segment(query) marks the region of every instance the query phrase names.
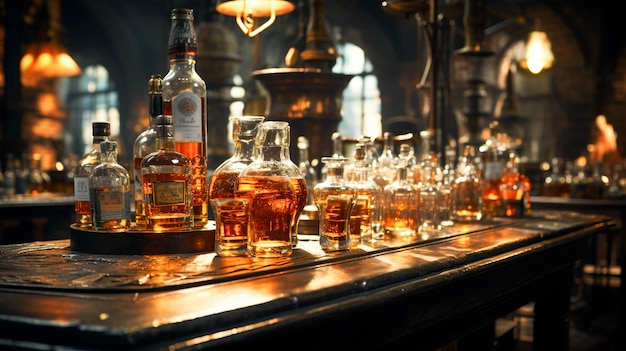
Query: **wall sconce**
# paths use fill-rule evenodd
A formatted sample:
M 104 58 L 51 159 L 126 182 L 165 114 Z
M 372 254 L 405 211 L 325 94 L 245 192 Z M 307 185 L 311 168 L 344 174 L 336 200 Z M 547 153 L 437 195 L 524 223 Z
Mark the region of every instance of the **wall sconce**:
M 222 14 L 236 17 L 236 21 L 243 33 L 250 37 L 254 37 L 267 28 L 272 25 L 275 20 L 276 16 L 283 15 L 293 11 L 295 7 L 291 2 L 283 0 L 224 0 L 216 5 L 216 11 Z M 258 18 L 268 18 L 268 20 L 260 25 L 255 19 Z
M 538 30 L 534 30 L 530 32 L 522 57 L 519 62 L 521 67 L 529 71 L 534 74 L 538 74 L 543 70 L 552 67 L 554 60 L 554 56 L 551 47 L 551 43 L 545 32 Z

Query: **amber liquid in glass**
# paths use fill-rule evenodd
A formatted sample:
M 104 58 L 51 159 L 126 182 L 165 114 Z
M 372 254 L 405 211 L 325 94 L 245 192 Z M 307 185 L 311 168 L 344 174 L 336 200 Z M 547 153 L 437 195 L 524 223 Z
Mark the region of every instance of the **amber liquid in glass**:
M 145 212 L 147 220 L 146 226 L 147 230 L 156 231 L 189 228 L 191 223 L 190 209 L 184 199 L 187 195 L 186 184 L 188 175 L 177 173 L 144 173 L 142 176 L 142 189 L 145 195 L 152 198 L 154 200 L 145 204 Z M 164 184 L 167 183 L 180 185 L 174 189 L 182 191 L 177 191 L 168 198 L 166 194 L 157 194 L 153 186 L 160 183 Z
M 204 227 L 208 222 L 209 215 L 207 174 L 206 159 L 206 145 L 200 142 L 176 142 L 176 151 L 185 155 L 191 160 L 192 174 L 192 201 L 194 220 L 194 227 Z M 171 100 L 163 101 L 163 113 L 167 115 L 172 115 L 172 104 Z M 206 118 L 204 104 L 205 99 L 201 97 L 202 113 L 203 118 Z M 203 140 L 205 140 L 207 131 L 202 129 Z M 206 126 L 206 123 L 201 124 Z
M 283 257 L 292 255 L 292 232 L 293 218 L 296 207 L 301 201 L 300 196 L 293 188 L 291 178 L 280 176 L 243 176 L 238 179 L 238 188 L 235 193 L 236 197 L 247 199 L 249 208 L 249 217 L 248 232 L 249 238 L 248 247 L 250 254 L 256 257 Z
M 292 184 L 294 188 L 296 199 L 296 206 L 292 220 L 292 245 L 294 248 L 297 244 L 298 239 L 297 235 L 299 219 L 302 212 L 307 202 L 308 198 L 308 190 L 305 178 L 291 178 Z
M 216 253 L 219 255 L 243 255 L 247 249 L 248 236 L 247 231 L 248 224 L 246 202 L 242 199 L 236 199 L 232 198 L 235 193 L 239 172 L 214 173 L 212 181 L 213 186 L 210 190 L 209 196 L 212 205 L 215 211 L 216 229 Z
M 349 230 L 350 222 L 350 215 L 355 199 L 351 196 L 346 196 L 342 194 L 334 195 L 330 194 L 323 200 L 316 202 L 320 210 L 320 215 L 324 217 L 321 223 L 320 243 L 323 248 L 334 248 L 338 249 L 351 247 L 351 238 Z

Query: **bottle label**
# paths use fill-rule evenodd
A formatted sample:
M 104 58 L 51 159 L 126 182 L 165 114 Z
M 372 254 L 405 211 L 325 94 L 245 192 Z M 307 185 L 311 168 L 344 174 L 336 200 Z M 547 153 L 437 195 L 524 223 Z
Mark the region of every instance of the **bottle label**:
M 158 206 L 165 205 L 185 205 L 186 183 L 183 181 L 173 181 L 171 182 L 158 182 L 153 184 L 154 205 Z
M 503 168 L 501 163 L 499 162 L 486 162 L 485 165 L 485 172 L 484 170 L 485 178 L 486 180 L 491 181 L 499 180 L 502 178 L 503 174 Z
M 75 201 L 90 201 L 89 194 L 89 179 L 86 177 L 75 177 L 74 180 L 74 189 Z
M 125 195 L 129 195 L 123 192 L 115 191 L 110 191 L 106 192 L 102 191 L 98 191 L 95 198 L 97 213 L 99 214 L 98 219 L 102 221 L 113 220 L 117 220 L 127 218 L 126 213 L 126 202 Z
M 172 112 L 174 121 L 175 139 L 176 142 L 202 142 L 202 102 L 201 97 L 192 92 L 183 92 L 172 99 Z

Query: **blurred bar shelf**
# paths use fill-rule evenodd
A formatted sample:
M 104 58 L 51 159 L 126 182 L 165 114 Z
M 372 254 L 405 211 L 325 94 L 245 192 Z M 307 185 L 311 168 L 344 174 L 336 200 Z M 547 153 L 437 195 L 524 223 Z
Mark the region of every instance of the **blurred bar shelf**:
M 69 225 L 75 221 L 74 196 L 54 193 L 46 193 L 35 195 L 22 195 L 0 198 L 0 244 L 22 243 L 40 240 L 49 240 L 69 238 Z
M 615 227 L 615 219 L 604 215 L 559 211 L 536 211 L 532 216 L 521 219 L 490 219 L 478 224 L 456 226 L 439 235 L 383 241 L 361 245 L 347 252 L 328 254 L 322 251 L 314 235 L 303 235 L 290 259 L 220 258 L 213 253 L 156 255 L 104 255 L 73 252 L 69 240 L 55 240 L 0 246 L 0 345 L 1 349 L 142 350 L 237 350 L 264 345 L 274 350 L 318 350 L 326 347 L 365 350 L 418 348 L 422 350 L 437 349 L 455 340 L 474 340 L 465 344 L 469 351 L 493 343 L 493 332 L 496 319 L 534 301 L 534 350 L 568 350 L 568 319 L 573 273 L 576 263 L 585 257 L 591 237 Z

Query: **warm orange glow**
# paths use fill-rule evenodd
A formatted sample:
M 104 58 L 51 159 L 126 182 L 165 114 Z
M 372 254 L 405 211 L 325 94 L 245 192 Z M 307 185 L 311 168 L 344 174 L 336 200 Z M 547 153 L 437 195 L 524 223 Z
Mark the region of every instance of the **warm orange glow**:
M 81 69 L 74 60 L 60 44 L 53 42 L 41 43 L 31 45 L 21 60 L 20 64 L 20 68 L 23 76 L 28 77 L 45 77 L 47 78 L 72 76 L 81 74 Z
M 612 124 L 608 123 L 605 115 L 596 115 L 595 124 L 598 133 L 594 144 L 587 145 L 587 150 L 589 154 L 590 161 L 592 164 L 599 163 L 605 164 L 611 166 L 623 163 L 617 144 L 617 135 Z
M 250 37 L 254 37 L 273 24 L 276 16 L 283 15 L 293 11 L 295 7 L 291 2 L 282 0 L 229 0 L 220 2 L 216 7 L 216 11 L 222 14 L 235 17 L 238 25 L 244 34 Z M 267 21 L 260 25 L 255 20 L 255 18 L 268 18 Z
M 527 69 L 534 74 L 538 74 L 543 70 L 552 67 L 554 60 L 554 56 L 552 52 L 550 39 L 549 41 L 546 33 L 542 31 L 532 31 L 530 34 L 524 50 L 524 55 L 520 63 L 521 67 Z

